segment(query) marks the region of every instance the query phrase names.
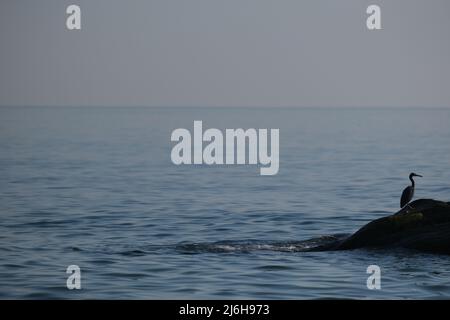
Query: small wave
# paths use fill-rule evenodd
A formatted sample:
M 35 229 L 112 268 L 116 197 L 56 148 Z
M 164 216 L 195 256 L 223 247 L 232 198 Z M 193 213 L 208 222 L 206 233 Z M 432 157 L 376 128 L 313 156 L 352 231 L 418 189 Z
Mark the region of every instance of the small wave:
M 241 253 L 259 251 L 295 252 L 320 251 L 330 247 L 345 238 L 347 235 L 340 234 L 338 235 L 328 235 L 301 241 L 272 241 L 250 240 L 221 241 L 210 243 L 185 243 L 177 245 L 175 249 L 180 252 L 188 254 L 201 253 Z
M 137 250 L 129 250 L 121 252 L 119 253 L 125 256 L 142 256 L 147 254 L 147 252 L 143 250 L 135 249 Z
M 106 253 L 112 253 L 130 257 L 135 257 L 144 256 L 148 254 L 154 254 L 161 251 L 168 252 L 174 251 L 178 253 L 185 254 L 218 253 L 248 253 L 262 251 L 287 252 L 297 252 L 320 251 L 325 251 L 349 236 L 346 234 L 337 234 L 335 235 L 328 235 L 300 241 L 282 241 L 260 240 L 227 240 L 212 242 L 192 243 L 186 242 L 170 245 L 146 245 L 138 247 L 134 247 L 130 248 L 129 246 L 120 248 L 116 247 L 112 249 L 109 247 L 97 249 L 97 252 Z M 83 249 L 73 246 L 72 251 L 82 251 Z

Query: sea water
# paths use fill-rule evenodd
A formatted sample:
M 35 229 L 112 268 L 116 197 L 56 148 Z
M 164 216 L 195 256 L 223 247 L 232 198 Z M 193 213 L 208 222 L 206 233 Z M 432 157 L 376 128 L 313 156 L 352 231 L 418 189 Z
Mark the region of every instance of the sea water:
M 409 184 L 408 174 L 415 171 L 425 177 L 416 179 L 416 198 L 431 198 L 450 201 L 450 110 L 428 108 L 228 108 L 49 107 L 2 107 L 0 111 L 0 298 L 138 298 L 228 299 L 407 298 L 450 298 L 450 257 L 406 250 L 368 249 L 334 252 L 308 252 L 314 246 L 355 231 L 369 221 L 398 211 L 401 191 Z M 261 176 L 256 165 L 211 166 L 205 165 L 177 166 L 171 162 L 171 132 L 177 128 L 191 127 L 194 120 L 202 120 L 206 128 L 280 128 L 279 172 L 272 176 Z M 66 285 L 68 265 L 78 265 L 81 271 L 81 290 L 68 290 Z M 369 290 L 366 285 L 368 265 L 381 267 L 381 290 Z

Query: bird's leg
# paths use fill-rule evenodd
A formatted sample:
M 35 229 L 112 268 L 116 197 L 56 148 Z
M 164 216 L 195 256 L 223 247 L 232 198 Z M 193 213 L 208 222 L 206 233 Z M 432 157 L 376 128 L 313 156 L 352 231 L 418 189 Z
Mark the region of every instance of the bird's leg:
M 414 210 L 414 208 L 409 204 L 407 204 L 407 208 L 408 207 L 412 210 Z M 405 211 L 408 213 L 409 213 L 409 210 Z

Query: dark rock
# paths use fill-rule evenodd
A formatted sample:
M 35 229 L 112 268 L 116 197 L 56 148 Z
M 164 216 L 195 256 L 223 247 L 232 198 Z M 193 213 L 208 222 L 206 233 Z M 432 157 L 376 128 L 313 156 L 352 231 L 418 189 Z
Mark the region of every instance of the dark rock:
M 376 247 L 384 248 L 395 247 L 400 247 L 433 253 L 450 254 L 450 203 L 428 199 L 421 199 L 413 202 L 408 206 L 393 215 L 381 218 L 370 222 L 348 238 L 336 244 L 331 248 L 326 248 L 333 250 L 346 250 L 359 248 Z

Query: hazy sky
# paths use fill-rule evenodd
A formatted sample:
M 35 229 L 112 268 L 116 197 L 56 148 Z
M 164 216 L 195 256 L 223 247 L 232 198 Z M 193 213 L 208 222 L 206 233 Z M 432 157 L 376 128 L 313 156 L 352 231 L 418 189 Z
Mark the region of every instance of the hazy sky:
M 450 106 L 450 1 L 446 0 L 304 0 L 97 0 L 93 1 L 31 0 L 1 0 L 0 5 L 0 105 L 66 105 L 221 106 Z M 379 4 L 382 9 L 382 31 L 369 31 L 366 27 L 366 9 L 369 4 Z M 82 31 L 66 30 L 66 6 L 77 3 L 82 9 Z

